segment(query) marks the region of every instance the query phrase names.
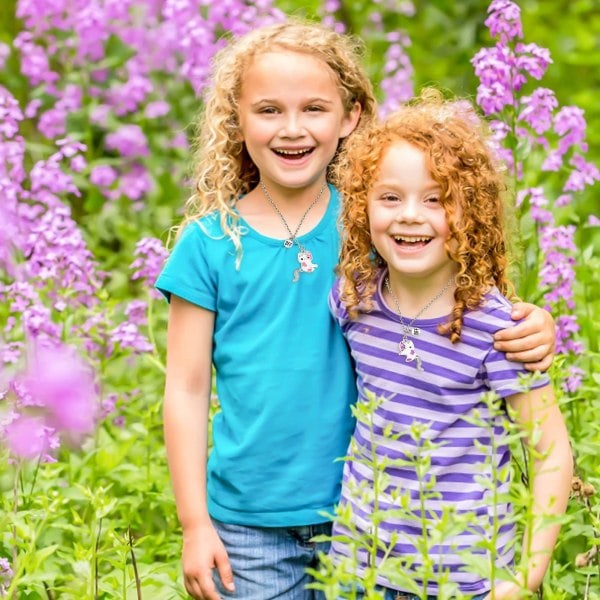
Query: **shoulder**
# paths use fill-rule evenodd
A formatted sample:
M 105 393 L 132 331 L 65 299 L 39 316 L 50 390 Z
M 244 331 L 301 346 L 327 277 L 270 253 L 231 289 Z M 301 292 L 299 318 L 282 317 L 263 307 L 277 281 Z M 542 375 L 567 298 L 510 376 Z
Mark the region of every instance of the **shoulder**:
M 341 295 L 345 279 L 342 277 L 336 277 L 336 278 L 329 293 L 329 301 L 330 307 L 333 313 L 334 308 L 336 311 L 344 306 L 343 300 L 341 299 Z
M 481 304 L 477 309 L 466 312 L 464 318 L 464 325 L 469 328 L 493 334 L 502 329 L 513 326 L 517 323 L 511 319 L 512 303 L 494 287 L 485 295 Z
M 187 223 L 179 239 L 181 240 L 185 239 L 200 240 L 206 237 L 213 238 L 218 238 L 223 236 L 224 234 L 221 216 L 218 212 L 214 212 L 194 220 Z
M 341 296 L 343 289 L 345 279 L 342 277 L 337 277 L 334 282 L 329 294 L 328 301 L 330 312 L 338 323 L 343 327 L 349 320 L 349 316 L 346 309 L 346 306 Z

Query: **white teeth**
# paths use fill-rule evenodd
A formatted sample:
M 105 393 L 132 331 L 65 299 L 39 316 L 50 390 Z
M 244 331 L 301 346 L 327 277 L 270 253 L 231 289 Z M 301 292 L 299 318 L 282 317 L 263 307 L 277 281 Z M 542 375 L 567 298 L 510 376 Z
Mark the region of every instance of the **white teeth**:
M 278 149 L 275 151 L 280 154 L 289 155 L 300 155 L 305 153 L 309 151 L 309 149 L 292 150 L 288 150 Z
M 400 242 L 412 243 L 421 242 L 427 242 L 431 240 L 431 238 L 429 237 L 417 237 L 405 236 L 395 235 L 393 237 L 395 241 Z

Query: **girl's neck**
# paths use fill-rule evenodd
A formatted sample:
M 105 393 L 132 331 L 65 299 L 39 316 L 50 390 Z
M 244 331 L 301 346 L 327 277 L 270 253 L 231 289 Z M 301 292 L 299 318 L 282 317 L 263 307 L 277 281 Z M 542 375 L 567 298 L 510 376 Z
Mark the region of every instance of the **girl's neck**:
M 386 275 L 389 279 L 389 283 L 395 298 L 391 297 L 384 284 L 382 288 L 382 292 L 387 305 L 396 312 L 398 308 L 405 319 L 411 319 L 418 315 L 418 319 L 425 319 L 446 316 L 451 312 L 454 306 L 454 293 L 456 286 L 453 279 L 457 271 L 455 265 L 449 265 L 449 269 L 442 269 L 426 277 L 413 276 L 390 271 Z
M 299 225 L 298 236 L 304 235 L 316 227 L 327 211 L 330 194 L 325 178 L 305 188 L 286 188 L 265 182 L 265 190 L 260 184 L 238 201 L 237 210 L 250 226 L 263 235 L 279 239 L 288 239 L 289 234 L 282 222 L 281 214 L 293 233 Z
M 261 180 L 251 193 L 257 195 L 269 204 L 267 194 L 280 208 L 288 206 L 293 211 L 299 211 L 308 207 L 321 192 L 321 200 L 323 200 L 327 186 L 327 179 L 323 177 L 315 181 L 304 187 L 286 187 L 269 180 Z

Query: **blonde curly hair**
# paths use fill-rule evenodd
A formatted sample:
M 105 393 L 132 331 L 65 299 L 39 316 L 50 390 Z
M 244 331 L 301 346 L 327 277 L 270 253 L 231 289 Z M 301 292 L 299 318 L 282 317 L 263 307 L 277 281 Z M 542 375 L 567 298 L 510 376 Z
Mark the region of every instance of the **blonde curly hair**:
M 441 332 L 449 335 L 453 343 L 459 341 L 464 309 L 474 309 L 480 304 L 486 292 L 495 284 L 503 294 L 512 294 L 512 287 L 507 279 L 507 246 L 505 238 L 504 193 L 506 189 L 502 166 L 491 148 L 487 126 L 477 115 L 468 101 L 445 100 L 437 90 L 427 89 L 422 92 L 420 97 L 401 108 L 382 122 L 355 134 L 345 147 L 335 170 L 335 181 L 344 197 L 342 216 L 342 247 L 338 274 L 343 276 L 342 298 L 351 317 L 355 318 L 361 310 L 371 310 L 378 272 L 385 264 L 372 245 L 367 207 L 369 193 L 378 177 L 381 162 L 390 145 L 400 141 L 407 142 L 424 152 L 427 168 L 441 189 L 440 202 L 445 211 L 450 233 L 446 246 L 447 255 L 458 264 L 454 307 L 449 322 L 441 327 Z
M 376 102 L 370 81 L 361 64 L 362 46 L 358 40 L 337 33 L 321 25 L 296 19 L 259 28 L 231 42 L 214 57 L 212 84 L 205 98 L 204 108 L 199 116 L 194 156 L 194 191 L 186 203 L 184 220 L 178 229 L 180 233 L 188 223 L 213 212 L 220 213 L 222 231 L 233 240 L 236 249 L 238 266 L 242 255 L 241 239 L 242 233 L 238 216 L 234 209 L 238 197 L 249 192 L 258 184 L 260 175 L 256 166 L 251 159 L 240 136 L 238 106 L 244 76 L 254 57 L 262 53 L 284 50 L 308 54 L 324 61 L 334 73 L 345 110 L 349 113 L 357 101 L 362 106 L 358 129 L 373 121 L 376 115 Z

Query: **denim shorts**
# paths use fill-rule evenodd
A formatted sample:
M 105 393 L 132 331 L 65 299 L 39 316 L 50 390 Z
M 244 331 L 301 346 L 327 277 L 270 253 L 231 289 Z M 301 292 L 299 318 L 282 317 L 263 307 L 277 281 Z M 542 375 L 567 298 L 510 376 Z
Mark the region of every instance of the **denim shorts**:
M 213 569 L 213 579 L 221 598 L 236 598 L 242 600 L 270 600 L 274 599 L 297 600 L 321 600 L 325 598 L 321 592 L 305 588 L 314 579 L 306 573 L 306 568 L 318 568 L 318 552 L 326 553 L 329 549 L 329 542 L 315 543 L 310 541 L 314 536 L 322 534 L 331 535 L 331 523 L 294 527 L 270 528 L 252 527 L 228 524 L 213 520 L 214 525 L 228 553 L 233 573 L 235 592 L 231 593 L 223 588 L 217 571 Z

